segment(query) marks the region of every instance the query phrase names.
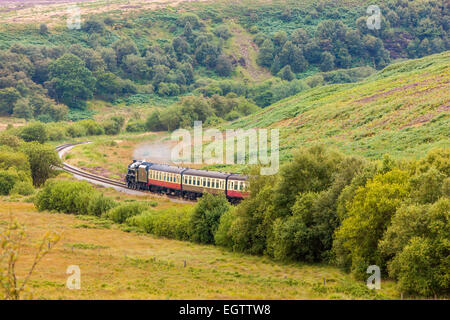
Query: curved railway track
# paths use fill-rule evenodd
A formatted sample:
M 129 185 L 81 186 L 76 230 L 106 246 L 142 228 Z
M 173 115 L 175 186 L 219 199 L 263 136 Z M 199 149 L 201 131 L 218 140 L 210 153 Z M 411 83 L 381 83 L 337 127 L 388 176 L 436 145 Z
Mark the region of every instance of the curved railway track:
M 67 164 L 68 163 L 63 162 L 61 169 L 65 171 L 86 179 L 92 182 L 98 182 L 105 185 L 122 189 L 126 189 L 129 193 L 145 195 L 150 193 L 155 196 L 168 199 L 173 202 L 190 203 L 195 202 L 187 200 L 160 194 L 143 191 L 138 191 L 128 188 L 127 183 L 107 178 L 93 174 Z M 55 148 L 58 153 L 61 160 L 65 150 L 81 144 L 91 143 L 91 141 L 82 142 L 60 145 Z

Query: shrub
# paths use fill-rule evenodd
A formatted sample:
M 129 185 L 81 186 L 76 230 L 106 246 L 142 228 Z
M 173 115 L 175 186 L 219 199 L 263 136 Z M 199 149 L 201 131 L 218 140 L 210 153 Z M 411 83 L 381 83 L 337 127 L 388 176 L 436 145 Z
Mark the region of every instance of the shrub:
M 35 122 L 28 125 L 24 127 L 20 130 L 20 136 L 23 140 L 27 142 L 36 141 L 40 143 L 45 143 L 48 139 L 48 135 L 45 127 L 44 124 L 43 124 L 39 122 Z
M 93 215 L 99 217 L 103 214 L 105 213 L 116 206 L 116 202 L 110 198 L 106 197 L 102 194 L 97 194 L 91 198 L 88 206 L 87 211 L 89 215 Z
M 0 133 L 0 145 L 5 145 L 14 148 L 18 147 L 20 145 L 21 139 L 15 135 L 10 134 L 6 133 L 2 133 L 1 135 Z
M 17 181 L 13 187 L 10 192 L 12 194 L 17 194 L 21 195 L 26 196 L 34 194 L 35 190 L 32 184 L 28 181 Z
M 234 210 L 230 209 L 221 216 L 218 228 L 214 236 L 215 243 L 216 245 L 225 247 L 231 249 L 233 246 L 233 241 L 231 232 L 231 228 L 233 221 L 235 218 Z
M 66 131 L 68 136 L 72 137 L 72 138 L 85 136 L 87 135 L 87 131 L 86 128 L 78 123 L 75 123 L 67 127 Z
M 206 193 L 201 198 L 196 205 L 190 221 L 191 231 L 191 239 L 196 242 L 208 244 L 209 243 L 214 243 L 214 236 L 217 230 L 222 215 L 229 210 L 230 206 L 224 194 L 218 195 L 214 195 Z
M 129 132 L 144 132 L 146 129 L 146 122 L 137 120 L 139 121 L 129 121 L 126 126 L 126 131 Z
M 31 174 L 34 186 L 40 186 L 49 178 L 53 171 L 55 166 L 59 166 L 61 162 L 53 147 L 52 146 L 40 144 L 36 142 L 32 142 L 22 145 L 21 150 L 26 154 L 31 170 Z
M 8 195 L 18 180 L 18 178 L 17 174 L 11 171 L 0 170 L 0 194 L 3 195 Z
M 367 182 L 365 186 L 358 189 L 353 199 L 348 205 L 348 210 L 347 217 L 342 221 L 342 225 L 338 228 L 335 234 L 336 239 L 342 246 L 348 250 L 352 266 L 352 271 L 357 277 L 362 278 L 366 277 L 366 270 L 368 266 L 374 264 L 385 270 L 386 261 L 377 249 L 378 244 L 381 239 L 397 209 L 408 196 L 410 187 L 408 181 L 409 177 L 407 172 L 395 169 L 384 174 L 379 174 Z
M 106 217 L 112 220 L 117 223 L 123 223 L 129 218 L 136 215 L 140 214 L 147 209 L 148 209 L 148 205 L 146 203 L 138 202 L 133 202 L 131 203 L 125 203 L 113 208 L 106 213 L 105 216 Z
M 101 135 L 105 133 L 105 131 L 103 127 L 95 121 L 86 119 L 86 120 L 79 121 L 78 124 L 82 126 L 86 129 L 86 134 L 89 135 Z
M 60 212 L 78 214 L 88 214 L 88 209 L 91 199 L 98 196 L 98 192 L 87 182 L 83 181 L 57 180 L 50 180 L 45 183 L 44 188 L 35 196 L 35 205 L 39 211 L 48 210 L 54 210 Z
M 128 221 L 131 225 L 141 228 L 148 233 L 173 239 L 182 240 L 189 240 L 190 238 L 189 233 L 192 210 L 189 206 L 184 208 L 173 208 L 157 211 L 151 210 L 130 218 Z
M 404 292 L 429 296 L 448 293 L 449 288 L 450 246 L 448 242 L 450 234 L 450 199 L 442 198 L 431 205 L 405 205 L 398 210 L 386 232 L 383 240 L 380 244 L 380 250 L 388 257 L 394 257 L 388 265 L 390 275 L 398 280 L 398 285 Z

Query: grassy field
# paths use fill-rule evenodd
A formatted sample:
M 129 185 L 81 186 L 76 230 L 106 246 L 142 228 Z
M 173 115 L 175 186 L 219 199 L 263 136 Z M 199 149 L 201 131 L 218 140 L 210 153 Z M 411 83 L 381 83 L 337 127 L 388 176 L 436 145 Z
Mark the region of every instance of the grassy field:
M 333 267 L 317 265 L 283 264 L 276 263 L 267 258 L 233 253 L 215 247 L 159 238 L 134 232 L 125 232 L 111 222 L 88 216 L 77 216 L 36 211 L 33 205 L 29 203 L 7 201 L 6 197 L 0 203 L 0 226 L 6 225 L 10 215 L 25 225 L 28 235 L 27 244 L 18 263 L 19 276 L 23 276 L 30 264 L 34 251 L 32 246 L 47 231 L 52 230 L 62 234 L 62 238 L 53 250 L 43 260 L 32 277 L 30 285 L 35 299 L 381 299 L 397 299 L 399 295 L 391 281 L 383 281 L 381 289 L 376 291 L 370 291 L 363 282 L 357 282 L 348 275 Z M 67 277 L 66 270 L 69 265 L 78 265 L 81 270 L 81 290 L 70 290 L 65 287 Z
M 321 143 L 334 146 L 349 154 L 359 154 L 371 158 L 380 158 L 385 152 L 397 157 L 421 157 L 431 148 L 448 146 L 450 142 L 450 98 L 448 94 L 450 87 L 450 51 L 440 54 L 394 64 L 358 83 L 330 85 L 307 90 L 297 95 L 280 101 L 258 113 L 236 121 L 225 127 L 238 128 L 280 128 L 282 161 L 290 157 L 292 149 L 301 146 Z

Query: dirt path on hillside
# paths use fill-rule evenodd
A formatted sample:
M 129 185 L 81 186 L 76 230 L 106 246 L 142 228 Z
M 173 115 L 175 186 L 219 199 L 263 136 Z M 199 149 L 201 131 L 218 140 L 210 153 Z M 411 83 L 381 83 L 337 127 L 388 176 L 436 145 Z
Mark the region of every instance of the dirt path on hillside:
M 239 51 L 240 57 L 236 59 L 241 66 L 244 67 L 251 77 L 253 81 L 259 82 L 267 79 L 271 77 L 270 72 L 266 69 L 257 65 L 255 60 L 259 50 L 258 46 L 254 43 L 252 37 L 238 27 L 235 27 L 230 30 L 233 34 L 234 40 L 237 46 Z

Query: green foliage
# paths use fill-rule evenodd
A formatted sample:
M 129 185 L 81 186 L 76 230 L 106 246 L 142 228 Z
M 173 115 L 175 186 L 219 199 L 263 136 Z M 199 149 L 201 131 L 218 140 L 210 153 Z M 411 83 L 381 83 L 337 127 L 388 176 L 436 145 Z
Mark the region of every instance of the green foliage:
M 99 217 L 113 208 L 117 205 L 115 201 L 110 198 L 106 197 L 102 194 L 99 194 L 95 193 L 90 200 L 87 209 L 87 214 L 90 215 Z
M 135 120 L 137 121 L 129 121 L 126 126 L 125 130 L 128 132 L 142 132 L 146 131 L 147 127 L 146 122 L 139 120 Z
M 105 216 L 106 217 L 112 220 L 117 223 L 121 223 L 125 222 L 128 218 L 141 214 L 144 211 L 148 209 L 148 204 L 139 202 L 133 202 L 131 203 L 124 203 L 114 208 L 113 208 L 106 213 Z
M 19 91 L 14 88 L 4 88 L 0 89 L 0 113 L 7 114 L 12 114 L 13 112 L 14 105 L 21 96 Z
M 62 102 L 72 108 L 84 109 L 85 105 L 85 100 L 92 98 L 96 80 L 92 75 L 91 71 L 87 69 L 84 62 L 77 56 L 68 53 L 60 57 L 49 65 L 49 73 L 50 85 L 57 100 Z
M 450 248 L 448 241 L 450 234 L 450 198 L 443 198 L 430 205 L 404 205 L 396 213 L 379 246 L 382 253 L 392 259 L 388 265 L 390 276 L 399 280 L 399 286 L 404 292 L 429 296 L 444 294 L 449 291 L 449 256 Z
M 45 143 L 48 139 L 48 135 L 45 127 L 42 123 L 38 122 L 33 122 L 35 123 L 31 123 L 28 125 L 23 127 L 20 131 L 20 136 L 24 141 L 29 142 L 36 141 L 40 143 Z
M 397 209 L 399 208 L 401 204 L 410 194 L 410 188 L 407 172 L 395 169 L 386 173 L 376 175 L 373 179 L 369 179 L 365 186 L 357 189 L 354 198 L 348 205 L 346 218 L 342 221 L 342 225 L 337 230 L 335 235 L 337 243 L 341 245 L 348 250 L 348 254 L 351 258 L 351 270 L 358 278 L 364 278 L 366 274 L 366 270 L 369 265 L 377 264 L 381 268 L 386 267 L 386 261 L 377 250 L 378 244 L 381 239 Z
M 225 247 L 229 249 L 233 249 L 233 240 L 231 232 L 231 228 L 232 224 L 236 217 L 235 216 L 234 210 L 235 209 L 231 208 L 221 215 L 218 228 L 214 236 L 214 241 L 217 246 Z
M 90 184 L 84 181 L 54 180 L 48 180 L 45 184 L 43 189 L 39 191 L 35 198 L 35 205 L 37 209 L 41 211 L 46 210 L 54 210 L 60 212 L 78 214 L 88 214 L 89 203 L 93 197 L 95 199 L 98 194 Z
M 195 207 L 190 221 L 191 235 L 191 240 L 197 242 L 207 244 L 214 243 L 214 236 L 218 228 L 221 216 L 231 208 L 224 194 L 218 195 L 214 195 L 206 193 L 199 200 Z
M 189 231 L 192 212 L 191 208 L 169 208 L 171 209 L 153 210 L 148 210 L 139 215 L 133 216 L 126 221 L 131 225 L 143 229 L 145 232 L 159 236 L 180 240 L 190 240 Z
M 0 170 L 0 195 L 8 195 L 13 188 L 15 184 L 19 181 L 18 174 L 13 171 Z
M 53 167 L 59 166 L 61 162 L 53 147 L 48 145 L 42 144 L 35 142 L 25 143 L 21 148 L 21 151 L 26 154 L 31 170 L 31 175 L 33 182 L 33 186 L 40 186 L 49 178 L 52 173 L 54 169 Z
M 35 190 L 31 182 L 27 181 L 19 181 L 15 183 L 14 187 L 10 190 L 10 194 L 17 194 L 21 195 L 26 196 L 34 194 Z
M 239 251 L 255 254 L 262 254 L 266 251 L 267 245 L 267 240 L 272 236 L 272 226 L 275 214 L 273 202 L 275 195 L 273 187 L 278 177 L 274 176 L 260 176 L 255 174 L 258 170 L 256 167 L 251 173 L 256 175 L 251 175 L 250 182 L 250 191 L 251 197 L 238 205 L 235 211 L 235 219 L 232 224 L 230 230 L 226 232 L 231 235 L 233 242 L 233 249 Z
M 328 188 L 319 192 L 313 192 L 309 191 L 299 193 L 294 204 L 291 209 L 292 214 L 286 218 L 279 218 L 274 222 L 273 235 L 268 244 L 272 251 L 275 258 L 281 260 L 291 260 L 298 261 L 319 262 L 324 261 L 329 262 L 333 259 L 331 251 L 333 240 L 334 231 L 339 225 L 339 221 L 337 211 L 337 200 L 342 191 L 362 169 L 365 163 L 360 159 L 353 157 L 345 157 L 339 163 L 332 173 L 332 182 Z

